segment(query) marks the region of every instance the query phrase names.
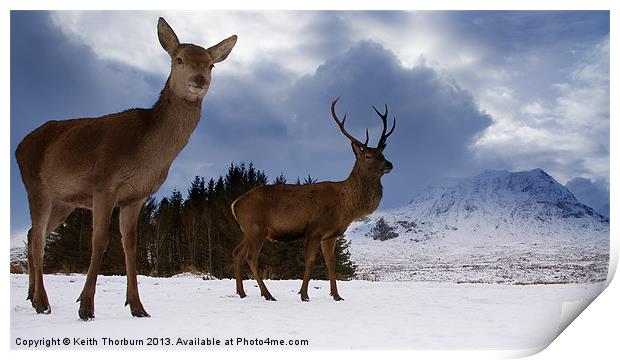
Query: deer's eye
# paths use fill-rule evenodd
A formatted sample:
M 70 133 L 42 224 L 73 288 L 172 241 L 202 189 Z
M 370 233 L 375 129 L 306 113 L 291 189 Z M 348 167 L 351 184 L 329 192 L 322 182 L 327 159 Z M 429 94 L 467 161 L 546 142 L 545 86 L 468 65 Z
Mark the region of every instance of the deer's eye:
M 373 158 L 372 157 L 371 155 L 366 155 L 365 158 L 369 160 Z
M 176 59 L 177 64 L 183 64 L 183 62 L 182 58 L 178 57 Z

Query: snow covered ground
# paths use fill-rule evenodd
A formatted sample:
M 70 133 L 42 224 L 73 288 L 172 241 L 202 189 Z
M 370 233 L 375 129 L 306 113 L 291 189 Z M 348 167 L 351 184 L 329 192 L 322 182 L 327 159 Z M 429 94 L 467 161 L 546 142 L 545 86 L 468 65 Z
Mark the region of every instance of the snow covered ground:
M 583 283 L 603 281 L 607 278 L 609 253 L 609 244 L 601 242 L 586 244 L 559 240 L 534 242 L 530 241 L 514 242 L 508 244 L 499 242 L 494 238 L 487 241 L 470 242 L 465 246 L 457 240 L 415 242 L 406 237 L 401 237 L 384 241 L 374 240 L 364 235 L 370 226 L 366 223 L 358 226 L 354 224 L 347 233 L 347 239 L 351 240 L 350 252 L 351 258 L 357 266 L 357 278 L 375 281 L 428 281 L 519 284 L 562 283 Z
M 604 283 L 539 285 L 465 284 L 426 282 L 374 282 L 358 280 L 338 282 L 340 294 L 347 300 L 335 303 L 329 296 L 329 284 L 324 281 L 311 281 L 310 302 L 302 303 L 297 294 L 301 281 L 266 281 L 267 285 L 278 302 L 268 302 L 259 297 L 259 291 L 252 281 L 245 281 L 248 298 L 240 299 L 234 294 L 234 280 L 206 280 L 190 275 L 167 278 L 139 277 L 142 300 L 152 318 L 131 318 L 128 308 L 123 307 L 125 299 L 125 278 L 120 276 L 99 276 L 96 300 L 96 319 L 86 323 L 78 319 L 76 301 L 84 281 L 84 275 L 46 275 L 45 281 L 52 308 L 51 315 L 37 315 L 25 299 L 28 285 L 28 276 L 12 274 L 11 279 L 11 348 L 26 349 L 26 345 L 16 345 L 27 340 L 69 339 L 69 346 L 59 345 L 52 348 L 237 348 L 236 338 L 251 340 L 268 338 L 282 340 L 308 340 L 308 345 L 244 345 L 250 348 L 462 348 L 533 349 L 546 346 L 554 339 L 559 328 L 563 305 L 578 301 L 586 301 L 598 295 L 604 289 Z M 148 337 L 175 344 L 179 340 L 220 339 L 222 346 L 198 345 L 146 346 Z M 133 347 L 104 345 L 103 337 L 119 340 L 143 340 L 146 344 Z M 233 346 L 223 345 L 228 338 L 233 338 Z M 84 340 L 84 345 L 75 345 L 74 339 Z

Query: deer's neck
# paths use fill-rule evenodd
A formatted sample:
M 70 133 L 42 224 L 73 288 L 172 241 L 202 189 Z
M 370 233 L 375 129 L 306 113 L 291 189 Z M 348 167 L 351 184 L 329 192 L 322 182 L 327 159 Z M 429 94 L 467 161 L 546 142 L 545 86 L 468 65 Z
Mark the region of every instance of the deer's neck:
M 164 157 L 174 159 L 182 149 L 186 146 L 193 131 L 196 127 L 200 119 L 202 99 L 194 102 L 186 100 L 175 95 L 170 89 L 168 80 L 158 100 L 151 110 L 152 115 L 153 143 L 157 144 L 159 153 Z
M 345 205 L 348 209 L 353 220 L 371 213 L 377 208 L 382 197 L 382 185 L 380 180 L 380 176 L 372 175 L 363 172 L 356 164 L 348 178 L 343 183 L 343 192 L 345 199 Z

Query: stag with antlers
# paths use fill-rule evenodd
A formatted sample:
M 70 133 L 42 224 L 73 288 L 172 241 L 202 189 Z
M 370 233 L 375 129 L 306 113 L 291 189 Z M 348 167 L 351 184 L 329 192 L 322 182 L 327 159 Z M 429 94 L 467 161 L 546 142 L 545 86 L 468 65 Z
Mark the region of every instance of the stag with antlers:
M 339 97 L 331 103 L 331 113 L 340 130 L 350 141 L 356 160 L 349 177 L 345 181 L 319 183 L 303 185 L 277 184 L 259 187 L 249 191 L 238 198 L 232 203 L 231 208 L 243 234 L 243 239 L 233 252 L 237 294 L 242 298 L 246 297 L 242 281 L 241 267 L 244 259 L 248 264 L 260 288 L 261 294 L 266 300 L 275 300 L 263 282 L 258 266 L 259 255 L 265 239 L 272 241 L 305 238 L 305 270 L 302 285 L 299 292 L 302 301 L 309 301 L 308 286 L 311 275 L 311 271 L 319 246 L 321 248 L 325 259 L 330 281 L 330 294 L 336 302 L 342 300 L 336 285 L 336 276 L 335 247 L 337 238 L 343 234 L 352 221 L 372 213 L 378 206 L 382 196 L 381 177 L 392 170 L 393 166 L 383 155 L 387 139 L 393 133 L 396 123 L 396 117 L 390 130 L 387 123 L 388 109 L 382 114 L 373 106 L 383 123 L 383 129 L 377 148 L 368 147 L 368 129 L 366 129 L 366 139 L 364 144 L 351 135 L 345 128 L 346 112 L 341 121 L 334 110 Z

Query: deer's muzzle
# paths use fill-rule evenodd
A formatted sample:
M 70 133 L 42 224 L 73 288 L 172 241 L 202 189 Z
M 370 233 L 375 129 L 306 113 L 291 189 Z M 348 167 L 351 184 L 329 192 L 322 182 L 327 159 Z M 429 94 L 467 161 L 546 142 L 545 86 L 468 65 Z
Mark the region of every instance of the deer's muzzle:
M 384 166 L 383 173 L 385 174 L 389 173 L 393 168 L 393 164 L 389 161 L 386 161 L 385 168 Z

